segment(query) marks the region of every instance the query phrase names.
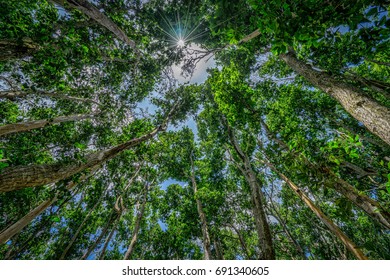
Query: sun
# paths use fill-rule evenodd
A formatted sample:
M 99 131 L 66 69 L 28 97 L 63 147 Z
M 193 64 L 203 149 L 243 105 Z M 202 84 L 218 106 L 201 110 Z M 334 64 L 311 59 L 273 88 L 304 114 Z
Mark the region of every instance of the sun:
M 177 42 L 177 46 L 181 48 L 183 48 L 185 45 L 185 41 L 183 39 L 179 39 Z

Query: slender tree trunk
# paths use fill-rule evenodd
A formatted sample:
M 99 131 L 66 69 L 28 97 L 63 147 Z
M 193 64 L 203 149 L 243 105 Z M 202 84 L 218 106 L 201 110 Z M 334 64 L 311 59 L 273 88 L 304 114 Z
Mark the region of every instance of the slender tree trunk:
M 1 39 L 0 42 L 0 62 L 15 59 L 19 59 L 31 55 L 38 50 L 39 50 L 39 46 L 36 44 L 32 42 L 32 40 L 25 38 L 26 39 L 16 40 L 11 40 Z
M 214 245 L 216 253 L 216 259 L 220 260 L 224 260 L 223 250 L 220 242 L 218 239 L 214 239 Z
M 116 228 L 120 220 L 121 216 L 121 214 L 119 214 L 105 242 L 100 254 L 99 259 L 99 260 L 103 260 L 106 252 L 106 250 L 116 230 Z
M 129 246 L 125 254 L 123 259 L 125 260 L 130 259 L 131 256 L 133 252 L 138 238 L 138 234 L 143 217 L 146 206 L 148 193 L 149 191 L 149 186 L 147 183 L 146 188 L 146 189 L 141 207 L 138 213 L 135 224 L 132 234 L 131 241 Z
M 253 213 L 256 225 L 258 235 L 259 239 L 259 245 L 261 249 L 261 259 L 267 259 L 271 260 L 275 259 L 275 253 L 273 245 L 272 236 L 267 219 L 263 203 L 264 199 L 263 195 L 261 191 L 261 187 L 255 174 L 252 168 L 250 161 L 248 157 L 241 149 L 235 137 L 234 133 L 228 124 L 226 120 L 224 121 L 227 125 L 230 141 L 239 156 L 242 161 L 243 166 L 240 169 L 250 187 L 251 193 L 251 199 L 253 207 Z
M 95 241 L 88 249 L 83 255 L 80 259 L 83 260 L 87 259 L 89 256 L 99 244 L 103 238 L 106 234 L 109 228 L 112 223 L 112 217 L 114 213 L 114 211 L 112 211 L 108 220 L 108 221 L 102 230 L 98 237 Z
M 316 71 L 307 64 L 297 59 L 293 52 L 290 52 L 279 56 L 296 72 L 302 76 L 312 84 L 337 100 L 344 108 L 348 112 L 356 119 L 364 124 L 367 129 L 378 136 L 390 145 L 390 109 L 371 98 L 365 95 L 365 93 L 359 89 L 349 84 L 338 81 L 328 74 L 324 72 Z
M 94 20 L 100 25 L 106 28 L 112 33 L 119 39 L 134 49 L 136 49 L 136 43 L 128 37 L 121 28 L 120 28 L 109 18 L 104 14 L 96 7 L 87 0 L 49 0 L 52 2 L 59 5 L 65 9 L 69 8 L 73 8 L 78 10 L 89 17 Z
M 101 202 L 101 201 L 103 198 L 106 191 L 103 191 L 102 195 L 101 195 L 97 201 L 87 214 L 83 220 L 74 234 L 72 238 L 69 242 L 67 246 L 64 250 L 59 258 L 59 260 L 64 260 L 69 250 L 73 245 L 82 229 L 89 218 L 96 208 Z
M 34 219 L 43 212 L 50 206 L 55 202 L 57 201 L 57 196 L 54 197 L 54 198 L 47 200 L 43 202 L 31 211 L 26 215 L 0 233 L 0 245 L 5 243 L 16 234 L 18 233 Z
M 249 259 L 250 261 L 251 257 L 246 244 L 244 239 L 241 233 L 238 228 L 233 225 L 234 224 L 229 224 L 229 225 L 236 233 L 239 239 L 242 249 L 244 252 L 247 258 L 248 261 Z
M 203 208 L 202 204 L 200 200 L 196 198 L 197 210 L 201 223 L 202 234 L 203 238 L 204 256 L 205 261 L 206 260 L 210 260 L 211 258 L 211 246 L 210 237 L 208 229 L 206 216 L 203 210 Z M 191 180 L 195 197 L 196 197 L 197 191 L 197 185 L 195 177 L 195 173 L 193 160 L 191 154 L 190 158 L 191 166 Z
M 268 162 L 262 161 L 264 163 L 268 166 L 281 177 L 294 192 L 298 196 L 301 198 L 301 199 L 313 212 L 327 227 L 348 249 L 352 253 L 359 259 L 364 260 L 368 259 L 360 249 L 344 234 L 336 224 L 330 219 L 312 202 L 310 198 L 303 193 L 301 189 L 296 185 L 287 177 L 283 174 L 277 170 L 275 166 Z
M 5 91 L 0 91 L 0 98 L 5 98 L 10 100 L 14 100 L 16 98 L 22 98 L 30 95 L 34 95 L 45 96 L 61 99 L 88 103 L 93 103 L 97 105 L 101 105 L 100 103 L 94 100 L 86 98 L 83 98 L 65 95 L 60 93 L 49 92 L 45 91 L 36 91 L 32 92 L 16 90 L 7 90 Z
M 0 126 L 0 136 L 3 136 L 11 134 L 23 132 L 32 130 L 45 127 L 45 126 L 53 124 L 58 124 L 63 122 L 78 121 L 92 118 L 96 116 L 98 114 L 80 114 L 76 115 L 64 116 L 57 117 L 53 119 L 47 119 L 41 120 L 31 121 Z

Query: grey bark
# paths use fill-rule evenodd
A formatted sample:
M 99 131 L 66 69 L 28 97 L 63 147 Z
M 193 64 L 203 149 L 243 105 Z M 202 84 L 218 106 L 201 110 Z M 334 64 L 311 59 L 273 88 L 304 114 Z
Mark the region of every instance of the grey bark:
M 143 200 L 139 211 L 137 215 L 136 221 L 134 227 L 131 238 L 131 241 L 123 259 L 124 260 L 130 259 L 131 256 L 134 250 L 138 237 L 138 235 L 142 219 L 143 219 L 145 208 L 146 208 L 147 198 L 149 190 L 149 185 L 148 183 L 145 187 L 145 192 Z
M 74 175 L 85 170 L 97 167 L 106 161 L 113 158 L 125 150 L 135 146 L 155 136 L 160 131 L 164 130 L 166 128 L 158 127 L 153 130 L 153 131 L 138 138 L 135 138 L 129 141 L 111 148 L 93 153 L 86 156 L 85 161 L 79 162 L 73 162 L 69 164 L 52 164 L 34 165 L 10 167 L 3 170 L 3 171 L 0 175 L 0 192 L 5 192 L 22 189 L 24 188 L 41 186 L 47 184 L 56 182 Z
M 22 231 L 24 227 L 26 227 L 33 220 L 37 217 L 49 207 L 58 200 L 57 195 L 52 198 L 42 202 L 42 203 L 32 210 L 27 214 L 16 222 L 7 228 L 3 230 L 0 234 L 0 245 L 5 243 L 16 234 Z M 72 190 L 78 183 L 71 180 L 66 187 L 68 191 Z M 89 178 L 93 174 L 91 171 L 91 174 L 82 176 L 78 182 L 81 182 Z
M 279 56 L 296 72 L 302 76 L 312 84 L 337 100 L 344 108 L 348 112 L 356 119 L 364 124 L 366 128 L 390 145 L 390 109 L 371 98 L 365 95 L 365 93 L 359 89 L 351 85 L 344 82 L 338 81 L 328 74 L 326 73 L 315 70 L 309 65 L 297 59 L 293 52 L 290 52 Z

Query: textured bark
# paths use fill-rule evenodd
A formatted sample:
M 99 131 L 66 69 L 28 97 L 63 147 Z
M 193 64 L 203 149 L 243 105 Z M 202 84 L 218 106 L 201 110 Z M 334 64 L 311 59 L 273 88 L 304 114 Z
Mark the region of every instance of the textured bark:
M 32 42 L 32 40 L 25 38 L 26 39 L 16 40 L 9 40 L 1 39 L 0 42 L 0 62 L 15 59 L 20 59 L 24 57 L 30 56 L 35 52 L 39 50 L 39 46 L 36 44 Z
M 59 5 L 65 9 L 70 8 L 76 9 L 80 11 L 89 17 L 94 20 L 100 25 L 106 28 L 112 33 L 119 39 L 124 42 L 131 47 L 135 49 L 136 45 L 134 41 L 129 38 L 128 37 L 121 28 L 120 28 L 110 19 L 104 14 L 96 7 L 87 0 L 49 0 L 52 2 Z
M 77 121 L 88 119 L 92 118 L 96 116 L 96 114 L 77 114 L 79 115 L 62 116 L 51 119 L 38 120 L 25 122 L 10 124 L 0 126 L 0 136 L 3 136 L 16 133 L 24 132 L 40 128 L 42 128 L 48 125 L 57 124 L 64 122 Z
M 359 89 L 349 84 L 338 81 L 326 73 L 315 70 L 312 67 L 296 58 L 295 53 L 290 52 L 279 56 L 296 72 L 302 76 L 312 84 L 337 100 L 344 108 L 348 112 L 356 119 L 364 124 L 366 128 L 390 145 L 390 109 L 382 105 L 375 100 L 365 95 L 365 93 Z
M 364 254 L 340 229 L 335 223 L 330 219 L 313 203 L 309 197 L 305 195 L 299 187 L 293 183 L 290 179 L 280 172 L 271 164 L 267 162 L 263 162 L 268 166 L 281 177 L 294 192 L 298 196 L 301 198 L 301 199 L 313 212 L 327 227 L 348 249 L 352 253 L 359 259 L 364 260 L 368 259 Z
M 250 187 L 251 193 L 252 209 L 256 225 L 259 241 L 259 245 L 261 250 L 261 254 L 260 259 L 267 259 L 271 260 L 275 259 L 275 254 L 272 237 L 270 229 L 265 212 L 263 203 L 264 199 L 263 195 L 261 191 L 261 187 L 255 174 L 252 168 L 250 161 L 248 157 L 241 149 L 235 137 L 234 133 L 228 125 L 228 132 L 231 143 L 242 161 L 242 167 L 239 167 L 247 182 Z M 227 124 L 227 121 L 224 122 Z
M 202 239 L 204 250 L 204 259 L 206 260 L 210 260 L 211 258 L 211 246 L 210 237 L 208 229 L 206 216 L 203 210 L 203 208 L 202 204 L 200 200 L 196 198 L 197 210 L 201 224 L 202 233 L 203 239 Z M 190 157 L 191 167 L 191 180 L 194 193 L 195 198 L 196 197 L 197 191 L 197 182 L 196 184 L 194 165 L 192 158 L 192 154 Z
M 134 250 L 138 237 L 138 235 L 142 219 L 143 219 L 144 212 L 146 207 L 148 193 L 149 191 L 149 186 L 147 183 L 146 188 L 146 189 L 141 207 L 138 213 L 135 224 L 132 234 L 131 241 L 129 246 L 125 254 L 123 259 L 125 260 L 130 259 L 131 256 Z
M 0 98 L 5 98 L 10 100 L 14 100 L 16 98 L 23 98 L 27 96 L 32 95 L 46 96 L 61 99 L 75 101 L 80 102 L 93 103 L 97 105 L 101 105 L 101 104 L 91 99 L 85 98 L 81 98 L 72 96 L 64 95 L 59 93 L 43 91 L 36 91 L 32 92 L 16 90 L 8 90 L 6 91 L 1 91 L 0 94 Z
M 0 172 L 0 192 L 6 192 L 31 187 L 35 187 L 56 182 L 74 175 L 85 170 L 97 167 L 106 161 L 112 159 L 123 151 L 139 144 L 155 136 L 160 131 L 164 130 L 166 128 L 159 126 L 149 133 L 137 138 L 135 138 L 129 141 L 111 148 L 93 153 L 86 156 L 85 161 L 79 162 L 73 162 L 69 164 L 50 164 L 36 165 L 20 166 L 5 168 L 1 174 Z

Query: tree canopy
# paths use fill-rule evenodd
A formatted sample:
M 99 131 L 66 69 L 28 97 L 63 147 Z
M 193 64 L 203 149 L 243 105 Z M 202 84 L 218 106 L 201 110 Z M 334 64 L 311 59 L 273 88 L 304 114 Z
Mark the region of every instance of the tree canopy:
M 141 259 L 145 260 L 210 259 L 390 259 L 390 1 L 250 0 L 166 0 L 24 0 L 14 1 L 0 0 L 0 173 L 0 259 Z

